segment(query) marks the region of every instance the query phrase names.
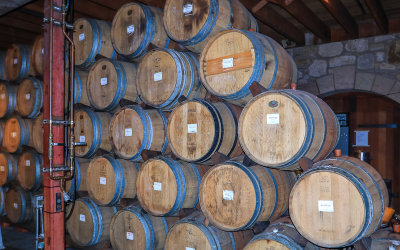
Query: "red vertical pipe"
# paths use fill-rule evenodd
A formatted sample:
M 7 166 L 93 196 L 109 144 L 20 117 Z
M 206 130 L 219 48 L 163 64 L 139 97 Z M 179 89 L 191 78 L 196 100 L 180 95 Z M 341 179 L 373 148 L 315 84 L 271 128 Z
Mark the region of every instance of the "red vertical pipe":
M 48 96 L 52 95 L 52 120 L 64 120 L 64 39 L 62 27 L 53 25 L 53 37 L 50 36 L 50 23 L 44 23 L 44 46 L 45 50 L 44 61 L 44 103 L 43 107 L 44 113 L 44 119 L 49 119 L 50 105 Z M 45 250 L 65 249 L 64 205 L 63 196 L 60 187 L 60 182 L 49 179 L 49 172 L 43 173 L 44 181 L 44 211 L 44 234 Z M 44 141 L 43 145 L 44 165 L 45 169 L 49 167 L 48 148 L 49 128 L 49 124 L 44 124 Z M 64 163 L 64 146 L 55 146 L 53 152 L 53 166 L 62 166 Z M 53 125 L 53 142 L 58 143 L 64 143 L 64 125 Z M 62 0 L 44 0 L 44 17 L 51 19 L 51 1 L 53 1 L 53 5 L 62 7 Z M 62 21 L 62 14 L 53 10 L 53 19 Z M 50 57 L 52 54 L 52 79 L 50 79 Z M 52 93 L 49 93 L 49 88 L 50 80 L 52 83 Z M 63 172 L 56 172 L 55 175 L 63 175 Z M 50 44 L 52 41 L 52 52 L 50 52 Z

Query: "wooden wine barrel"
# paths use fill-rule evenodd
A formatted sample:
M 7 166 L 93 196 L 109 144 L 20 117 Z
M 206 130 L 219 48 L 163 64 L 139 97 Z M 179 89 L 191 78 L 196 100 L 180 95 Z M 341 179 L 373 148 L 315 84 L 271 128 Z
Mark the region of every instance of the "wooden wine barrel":
M 33 219 L 32 196 L 30 192 L 24 190 L 20 187 L 13 187 L 15 188 L 10 188 L 6 194 L 5 203 L 5 210 L 7 214 L 8 219 L 13 223 L 25 223 Z
M 88 73 L 87 71 L 79 70 L 75 70 L 74 79 L 74 104 L 79 104 L 77 103 L 83 104 L 87 106 L 91 106 L 87 94 L 87 83 Z M 69 89 L 67 84 L 69 84 L 69 70 L 68 68 L 65 72 L 65 92 Z M 67 109 L 69 99 L 65 97 L 65 106 Z
M 38 153 L 43 154 L 43 136 L 44 130 L 42 122 L 43 122 L 43 113 L 40 113 L 35 119 L 33 123 L 33 131 L 32 135 L 33 145 L 35 149 Z
M 18 164 L 18 168 L 17 179 L 21 187 L 26 190 L 31 191 L 37 190 L 42 184 L 43 180 L 42 176 L 43 158 L 41 154 L 36 153 L 32 151 L 26 151 L 19 157 Z
M 167 135 L 170 148 L 176 156 L 185 161 L 201 163 L 207 165 L 211 165 L 215 164 L 211 158 L 215 153 L 220 153 L 229 157 L 233 157 L 243 154 L 237 139 L 237 120 L 240 114 L 241 109 L 231 104 L 223 103 L 211 103 L 204 100 L 196 99 L 197 100 L 186 101 L 177 106 L 169 117 L 167 131 Z
M 257 82 L 268 90 L 275 90 L 288 88 L 290 84 L 297 81 L 297 68 L 291 56 L 276 42 L 271 38 L 261 34 L 253 32 L 241 30 L 229 30 L 221 32 L 210 40 L 200 57 L 200 75 L 203 83 L 207 90 L 213 94 L 233 103 L 244 106 L 253 96 L 249 89 L 253 82 Z
M 160 250 L 164 249 L 165 240 L 169 227 L 165 217 L 157 217 L 144 213 L 140 208 L 133 206 L 129 206 L 119 211 L 113 216 L 110 227 L 110 238 L 113 249 L 120 250 Z
M 175 214 L 184 208 L 193 208 L 197 205 L 199 197 L 199 187 L 201 180 L 200 174 L 195 164 L 180 161 L 176 161 L 168 157 L 160 156 L 149 160 L 144 163 L 139 172 L 137 182 L 137 195 L 143 209 L 149 213 L 156 216 L 170 216 Z
M 265 168 L 258 165 L 247 167 L 239 161 L 228 161 L 214 167 L 207 172 L 202 180 L 200 188 L 200 205 L 203 212 L 210 222 L 215 226 L 223 230 L 232 231 L 247 229 L 251 228 L 256 222 L 263 221 L 272 221 L 278 218 L 287 211 L 290 191 L 295 178 L 295 174 L 291 172 Z M 243 156 L 237 159 L 242 160 Z
M 207 93 L 200 80 L 198 72 L 198 59 L 193 53 L 185 52 L 179 52 L 167 49 L 157 49 L 149 52 L 142 58 L 138 68 L 137 87 L 140 97 L 147 105 L 165 110 L 171 110 L 178 105 L 178 99 L 182 96 L 188 99 L 199 98 L 204 98 Z
M 7 50 L 5 65 L 6 76 L 9 81 L 14 81 L 19 82 L 29 76 L 35 76 L 34 68 L 32 66 L 30 55 L 31 56 L 32 47 L 28 45 L 14 44 Z
M 40 36 L 38 36 L 35 40 L 32 47 L 31 58 L 32 66 L 34 70 L 37 75 L 43 75 L 43 71 L 44 53 L 44 36 L 42 35 Z
M 323 247 L 334 248 L 348 246 L 352 244 L 363 237 L 371 235 L 380 225 L 385 205 L 388 200 L 387 191 L 381 176 L 370 165 L 355 158 L 349 157 L 339 157 L 325 160 L 315 163 L 313 168 L 303 173 L 294 186 L 290 196 L 290 213 L 293 223 L 299 232 L 307 239 L 317 245 Z
M 164 153 L 168 146 L 166 135 L 167 120 L 162 111 L 154 109 L 145 110 L 139 106 L 129 105 L 123 108 L 114 115 L 110 124 L 110 138 L 114 153 L 121 158 L 134 161 L 138 161 L 142 159 L 141 154 L 144 149 Z
M 137 93 L 136 86 L 136 65 L 131 63 L 121 61 L 102 59 L 97 61 L 90 70 L 87 82 L 87 95 L 92 106 L 99 110 L 111 111 L 118 107 L 119 107 L 119 102 L 123 99 L 138 103 L 140 99 Z
M 4 129 L 3 147 L 10 153 L 14 153 L 24 145 L 33 147 L 33 142 L 31 134 L 33 130 L 33 120 L 29 119 L 24 119 L 16 116 L 16 117 L 9 118 L 6 122 Z
M 150 44 L 155 47 L 162 48 L 169 48 L 173 43 L 168 36 L 165 31 L 162 18 L 163 18 L 163 10 L 153 7 L 144 5 L 139 3 L 131 2 L 132 3 L 127 3 L 122 6 L 115 15 L 112 23 L 111 36 L 114 49 L 120 54 L 132 60 L 137 60 L 146 53 Z
M 132 199 L 136 197 L 136 181 L 139 170 L 139 164 L 135 162 L 131 162 L 126 160 L 113 158 L 107 155 L 95 158 L 90 162 L 86 177 L 87 188 L 90 196 L 98 205 L 114 205 L 118 203 L 121 198 L 130 198 Z
M 66 181 L 66 186 L 67 194 L 71 197 L 76 197 L 75 194 L 76 191 L 83 191 L 87 192 L 88 191 L 87 186 L 87 180 L 86 176 L 90 161 L 89 159 L 81 158 L 75 158 L 75 164 L 74 162 L 75 169 L 75 173 L 72 179 Z
M 194 52 L 200 53 L 212 37 L 221 31 L 233 28 L 244 29 L 253 29 L 257 31 L 257 26 L 250 26 L 254 23 L 254 19 L 250 19 L 251 15 L 239 1 L 221 0 L 191 1 L 190 3 L 180 0 L 167 0 L 164 9 L 164 26 L 167 33 L 172 39 Z
M 0 123 L 0 146 L 1 146 L 3 142 L 4 134 L 5 122 L 6 124 L 5 120 L 1 120 Z
M 18 87 L 17 92 L 17 109 L 19 114 L 24 117 L 29 118 L 34 118 L 39 114 L 41 109 L 43 105 L 43 83 L 39 80 L 35 78 L 30 77 L 22 81 Z
M 115 207 L 97 206 L 91 199 L 84 197 L 76 200 L 69 220 L 67 220 L 66 225 L 67 230 L 73 242 L 80 246 L 92 246 L 99 243 L 110 240 L 110 225 L 112 217 L 117 211 Z
M 6 51 L 0 51 L 0 80 L 7 80 L 6 74 L 5 71 L 5 63 L 6 55 Z
M 0 118 L 3 118 L 9 116 L 15 112 L 17 105 L 17 86 L 7 82 L 1 82 L 0 85 Z
M 74 23 L 74 27 L 73 40 L 75 44 L 75 65 L 83 69 L 87 69 L 92 66 L 95 62 L 95 57 L 98 55 L 108 58 L 116 58 L 116 53 L 112 46 L 111 37 L 111 23 L 106 21 L 87 18 L 78 18 Z
M 111 114 L 104 112 L 95 112 L 88 108 L 82 107 L 75 111 L 74 116 L 75 126 L 74 133 L 76 141 L 88 144 L 85 146 L 75 146 L 75 154 L 77 157 L 90 158 L 100 149 L 109 152 L 111 151 L 111 146 L 109 136 L 109 126 L 112 116 Z
M 314 161 L 322 160 L 330 154 L 336 146 L 339 138 L 339 125 L 336 117 L 334 113 L 327 104 L 317 97 L 307 92 L 295 90 L 282 90 L 263 93 L 252 99 L 243 110 L 239 122 L 239 127 L 238 131 L 240 143 L 244 151 L 251 159 L 259 164 L 264 166 L 282 169 L 294 169 L 299 168 L 298 161 L 301 157 L 306 157 Z
M 208 250 L 227 249 L 238 250 L 243 248 L 246 244 L 253 236 L 252 230 L 247 230 L 235 232 L 229 232 L 223 231 L 207 223 L 206 219 L 202 213 L 198 211 L 179 221 L 169 230 L 165 243 L 165 250 L 184 249 L 210 249 Z
M 6 215 L 5 204 L 5 200 L 6 194 L 8 190 L 8 187 L 0 187 L 0 216 L 4 216 Z
M 10 183 L 12 181 L 16 179 L 18 171 L 18 164 L 17 157 L 14 155 L 4 152 L 0 152 L 0 186 L 3 186 Z

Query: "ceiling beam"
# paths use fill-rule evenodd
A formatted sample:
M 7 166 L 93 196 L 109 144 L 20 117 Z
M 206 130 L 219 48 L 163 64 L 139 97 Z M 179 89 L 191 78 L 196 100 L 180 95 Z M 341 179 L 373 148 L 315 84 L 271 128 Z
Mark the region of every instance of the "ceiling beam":
M 328 10 L 336 20 L 344 29 L 351 37 L 356 38 L 358 35 L 358 25 L 357 23 L 340 0 L 320 0 L 320 1 Z
M 18 19 L 12 17 L 8 17 L 8 15 L 5 16 L 1 17 L 0 18 L 0 25 L 8 26 L 11 27 L 22 30 L 28 31 L 39 34 L 42 33 L 42 26 L 31 22 Z
M 14 10 L 32 1 L 33 0 L 12 0 L 14 1 L 6 0 L 0 0 L 0 16 L 5 15 L 5 14 Z
M 74 10 L 77 11 L 81 12 L 82 14 L 86 14 L 90 16 L 91 17 L 102 20 L 111 21 L 112 21 L 116 11 L 114 10 L 103 6 L 89 1 L 80 0 L 76 0 L 75 2 L 74 0 Z
M 377 25 L 382 33 L 386 34 L 388 31 L 388 21 L 387 17 L 383 8 L 380 0 L 365 0 L 365 2 L 369 10 Z
M 258 20 L 259 33 L 261 33 L 269 37 L 270 37 L 276 41 L 280 44 L 283 42 L 281 41 L 286 39 L 286 38 L 268 26 L 259 21 Z
M 33 41 L 38 34 L 30 31 L 23 30 L 16 28 L 11 27 L 7 25 L 2 25 L 0 28 L 0 36 L 10 37 L 14 37 L 17 39 L 27 39 Z

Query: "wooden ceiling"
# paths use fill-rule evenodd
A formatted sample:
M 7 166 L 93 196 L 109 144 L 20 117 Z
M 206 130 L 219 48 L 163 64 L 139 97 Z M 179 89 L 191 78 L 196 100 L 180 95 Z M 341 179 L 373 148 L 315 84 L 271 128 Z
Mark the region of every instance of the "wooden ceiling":
M 284 39 L 288 41 L 297 46 L 305 45 L 305 32 L 314 34 L 314 42 L 323 42 L 338 41 L 361 37 L 365 37 L 383 34 L 400 32 L 400 0 L 240 0 L 254 15 L 258 19 L 260 26 L 260 32 L 270 36 L 281 43 Z M 44 0 L 36 0 L 0 17 L 0 49 L 6 49 L 11 43 L 32 43 L 35 37 L 42 33 L 43 5 Z M 127 0 L 74 0 L 74 18 L 88 17 L 112 21 L 114 15 L 120 6 L 131 1 Z M 162 8 L 166 0 L 138 0 L 140 2 Z

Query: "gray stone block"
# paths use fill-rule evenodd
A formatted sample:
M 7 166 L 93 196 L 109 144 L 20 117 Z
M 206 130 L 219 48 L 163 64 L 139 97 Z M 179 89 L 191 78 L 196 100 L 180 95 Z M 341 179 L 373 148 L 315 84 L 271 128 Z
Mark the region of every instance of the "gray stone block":
M 373 83 L 374 81 L 375 75 L 370 73 L 361 72 L 357 72 L 356 75 L 355 85 L 355 89 L 362 90 L 370 91 L 372 88 Z
M 322 94 L 334 91 L 335 89 L 333 78 L 333 75 L 329 75 L 322 77 L 316 80 L 317 84 L 320 94 Z
M 370 44 L 369 46 L 369 50 L 372 51 L 381 51 L 385 50 L 385 46 L 384 43 L 378 43 L 376 44 Z
M 374 42 L 377 43 L 384 41 L 391 40 L 391 39 L 395 39 L 396 38 L 392 35 L 381 35 L 383 36 L 378 36 L 374 37 Z
M 344 56 L 340 56 L 332 58 L 329 61 L 329 67 L 337 67 L 347 65 L 355 64 L 356 58 L 354 55 L 342 55 Z
M 318 46 L 318 52 L 320 56 L 325 57 L 331 57 L 340 55 L 343 51 L 343 44 L 340 42 L 334 42 L 336 43 L 331 43 L 323 44 Z
M 400 93 L 400 81 L 397 81 L 393 86 L 390 92 L 391 93 L 389 94 Z
M 315 77 L 319 77 L 325 75 L 327 71 L 327 62 L 324 60 L 314 60 L 314 61 L 308 68 L 308 74 L 311 76 Z
M 389 94 L 396 80 L 388 78 L 381 75 L 376 75 L 374 83 L 372 88 L 371 91 L 384 95 L 385 95 Z
M 337 67 L 333 69 L 334 80 L 335 84 L 335 88 L 336 90 L 347 89 L 352 89 L 354 88 L 355 78 L 355 66 L 344 66 L 340 67 Z
M 345 48 L 347 51 L 354 52 L 363 52 L 367 50 L 368 50 L 368 39 L 364 38 L 362 39 L 351 40 L 347 42 L 346 43 Z
M 374 68 L 375 58 L 374 54 L 370 53 L 369 54 L 365 54 L 358 57 L 357 62 L 357 68 L 363 70 L 370 69 Z
M 384 63 L 380 63 L 379 65 L 379 69 L 382 70 L 396 70 L 396 66 L 392 64 Z
M 306 47 L 302 47 L 294 48 L 293 51 L 293 58 L 296 59 L 314 58 L 317 52 L 317 46 L 304 46 Z
M 375 54 L 376 60 L 377 62 L 381 62 L 385 61 L 385 53 L 380 51 L 381 52 L 376 52 Z
M 315 81 L 311 81 L 309 82 L 304 84 L 298 85 L 298 89 L 301 90 L 317 95 L 319 95 L 319 91 L 317 85 Z

